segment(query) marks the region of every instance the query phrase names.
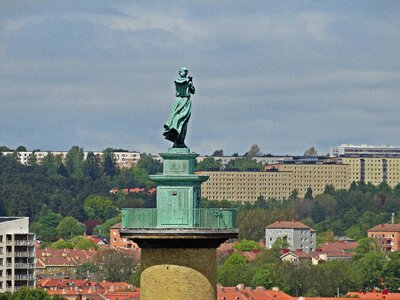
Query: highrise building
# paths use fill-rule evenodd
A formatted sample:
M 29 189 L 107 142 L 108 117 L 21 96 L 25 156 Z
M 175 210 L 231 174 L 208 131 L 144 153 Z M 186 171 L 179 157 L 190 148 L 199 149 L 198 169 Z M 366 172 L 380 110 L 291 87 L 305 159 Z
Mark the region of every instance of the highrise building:
M 35 233 L 29 233 L 29 217 L 0 217 L 0 292 L 13 292 L 24 286 L 35 287 Z

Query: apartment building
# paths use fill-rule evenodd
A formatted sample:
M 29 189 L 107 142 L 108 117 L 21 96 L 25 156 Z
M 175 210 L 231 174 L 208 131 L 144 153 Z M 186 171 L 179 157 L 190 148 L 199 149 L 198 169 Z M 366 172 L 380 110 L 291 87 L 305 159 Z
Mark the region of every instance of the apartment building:
M 5 292 L 13 292 L 24 286 L 35 287 L 35 237 L 34 233 L 29 233 L 29 217 L 0 217 L 0 293 Z
M 384 251 L 392 252 L 400 250 L 400 224 L 380 224 L 368 230 L 368 237 L 375 238 Z
M 139 248 L 137 244 L 134 242 L 126 238 L 121 238 L 119 232 L 121 228 L 121 223 L 118 223 L 110 227 L 110 248 L 115 250 L 124 249 L 135 249 Z
M 261 195 L 266 199 L 271 198 L 283 200 L 288 198 L 293 190 L 297 190 L 300 196 L 304 196 L 308 188 L 311 187 L 314 195 L 323 194 L 326 185 L 332 185 L 338 189 L 348 189 L 351 183 L 348 179 L 348 165 L 331 162 L 325 162 L 315 161 L 313 162 L 288 162 L 267 166 L 265 172 L 241 172 L 219 171 L 205 171 L 197 172 L 198 175 L 205 175 L 209 176 L 209 180 L 203 183 L 201 187 L 203 196 L 209 199 L 216 200 L 247 201 L 254 201 Z
M 370 183 L 374 185 L 378 185 L 383 182 L 386 182 L 389 186 L 393 187 L 400 183 L 400 157 L 341 157 L 337 160 L 343 164 L 349 165 L 349 173 L 348 178 L 349 182 L 361 182 Z
M 282 239 L 287 241 L 290 246 L 290 250 L 295 251 L 297 250 L 308 253 L 316 250 L 316 231 L 310 227 L 306 225 L 301 222 L 295 221 L 278 221 L 272 224 L 271 224 L 266 227 L 265 236 L 266 237 L 265 242 L 266 248 L 271 248 L 278 238 L 282 238 Z
M 357 145 L 343 144 L 340 146 L 335 146 L 330 149 L 330 157 L 351 156 L 372 156 L 387 157 L 385 156 L 392 157 L 400 157 L 400 147 L 393 146 L 387 145 L 378 146 L 366 145 Z
M 67 155 L 68 151 L 39 151 L 35 152 L 27 151 L 21 151 L 19 152 L 3 152 L 4 155 L 12 155 L 15 153 L 20 162 L 24 165 L 28 164 L 30 158 L 33 154 L 38 164 L 40 164 L 45 157 L 50 153 L 55 156 L 59 156 L 63 160 L 65 160 Z M 140 161 L 141 155 L 139 152 L 112 152 L 116 163 L 119 168 L 129 168 L 136 164 Z M 103 156 L 103 152 L 97 151 L 92 151 L 95 155 L 102 159 Z M 84 159 L 86 159 L 88 154 L 91 151 L 84 151 Z

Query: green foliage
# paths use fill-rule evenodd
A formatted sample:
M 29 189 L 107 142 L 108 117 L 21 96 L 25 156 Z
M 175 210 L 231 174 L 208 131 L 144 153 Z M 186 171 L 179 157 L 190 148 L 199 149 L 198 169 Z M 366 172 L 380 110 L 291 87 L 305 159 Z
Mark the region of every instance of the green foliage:
M 255 250 L 259 250 L 261 248 L 260 244 L 254 241 L 244 239 L 234 246 L 234 250 L 235 249 L 240 252 L 251 251 Z
M 84 250 L 94 249 L 97 250 L 98 248 L 98 246 L 91 240 L 81 236 L 80 236 L 72 239 L 71 242 L 72 243 L 74 244 L 74 248 L 76 248 Z
M 99 270 L 96 274 L 98 280 L 105 280 L 114 282 L 129 281 L 133 273 L 137 271 L 137 263 L 129 252 L 120 252 L 109 249 L 103 249 L 98 251 L 95 263 L 100 267 Z
M 258 162 L 250 157 L 242 157 L 244 158 L 240 158 L 234 159 L 229 161 L 226 167 L 227 170 L 250 171 L 262 171 L 263 167 L 261 163 L 256 163 Z
M 57 227 L 57 231 L 60 236 L 64 238 L 71 238 L 74 236 L 78 235 L 82 235 L 84 232 L 84 225 L 74 218 L 74 217 L 69 216 L 67 217 L 66 217 L 59 223 Z
M 109 237 L 110 228 L 114 225 L 121 222 L 121 215 L 116 216 L 106 221 L 102 224 L 98 226 L 95 227 L 93 233 L 99 235 L 107 237 Z
M 220 161 L 214 159 L 216 158 L 213 157 L 207 157 L 202 161 L 196 165 L 196 171 L 218 171 L 222 169 L 222 165 Z
M 263 266 L 263 267 L 256 270 L 252 279 L 252 286 L 254 287 L 261 286 L 267 289 L 271 289 L 273 286 L 273 272 L 274 266 L 272 265 L 268 265 L 268 264 Z
M 273 244 L 271 248 L 273 250 L 278 251 L 284 249 L 288 249 L 290 248 L 290 244 L 288 242 L 286 238 L 278 237 Z
M 117 213 L 116 207 L 111 200 L 103 197 L 99 195 L 90 195 L 85 199 L 84 204 L 84 210 L 87 216 L 91 219 L 95 219 L 101 222 L 103 222 L 107 219 L 114 217 Z
M 50 246 L 50 248 L 55 249 L 72 249 L 74 248 L 74 244 L 68 241 L 61 239 L 57 240 L 59 241 L 53 242 Z
M 250 271 L 247 264 L 245 259 L 237 253 L 234 253 L 226 259 L 223 265 L 218 268 L 218 282 L 225 286 L 234 286 L 240 283 L 245 283 L 248 287 L 251 283 L 253 275 Z
M 146 170 L 147 174 L 152 175 L 163 172 L 162 171 L 162 163 L 152 158 L 153 157 L 149 154 L 143 153 L 141 155 L 140 163 L 139 161 L 138 166 L 141 170 L 142 169 Z
M 60 300 L 63 299 L 57 296 L 49 296 L 46 291 L 39 289 L 31 289 L 27 287 L 22 287 L 12 294 L 8 293 L 4 294 L 0 294 L 0 299 L 3 300 L 56 300 Z

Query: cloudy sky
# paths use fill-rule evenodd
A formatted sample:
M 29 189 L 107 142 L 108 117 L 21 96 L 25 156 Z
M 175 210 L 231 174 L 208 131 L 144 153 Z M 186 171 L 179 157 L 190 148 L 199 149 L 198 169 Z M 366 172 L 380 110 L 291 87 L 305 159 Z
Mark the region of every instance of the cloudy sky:
M 13 148 L 24 144 L 28 149 L 55 150 L 68 150 L 75 144 L 87 150 L 102 150 L 108 147 L 155 153 L 164 151 L 172 144 L 162 138 L 162 127 L 170 112 L 174 96 L 174 81 L 180 66 L 188 67 L 195 83 L 197 93 L 193 96 L 192 118 L 189 124 L 187 143 L 192 151 L 210 155 L 215 149 L 223 149 L 226 154 L 246 152 L 252 144 L 258 144 L 264 153 L 281 154 L 302 154 L 309 146 L 315 146 L 321 155 L 327 153 L 330 147 L 344 143 L 400 145 L 400 1 L 354 1 L 197 1 L 38 1 L 0 0 L 0 144 Z

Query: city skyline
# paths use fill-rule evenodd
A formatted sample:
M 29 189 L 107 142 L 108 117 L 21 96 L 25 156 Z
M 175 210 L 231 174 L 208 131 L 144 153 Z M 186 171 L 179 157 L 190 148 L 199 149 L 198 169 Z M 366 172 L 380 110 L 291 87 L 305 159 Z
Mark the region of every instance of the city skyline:
M 322 154 L 328 153 L 330 147 L 344 143 L 381 145 L 395 144 L 400 137 L 400 107 L 399 102 L 400 63 L 397 58 L 400 47 L 399 3 L 395 1 L 332 1 L 324 3 L 308 1 L 267 2 L 262 1 L 240 2 L 162 2 L 142 3 L 95 1 L 39 1 L 32 4 L 26 0 L 0 3 L 0 95 L 2 132 L 0 143 L 13 149 L 22 144 L 29 149 L 68 150 L 76 144 L 88 151 L 112 147 L 156 154 L 171 146 L 162 136 L 162 127 L 170 112 L 174 96 L 173 82 L 180 66 L 188 66 L 197 90 L 194 96 L 192 118 L 188 128 L 187 145 L 194 151 L 205 155 L 222 148 L 227 156 L 235 153 L 244 154 L 253 143 L 259 145 L 263 153 L 300 155 L 312 145 Z

